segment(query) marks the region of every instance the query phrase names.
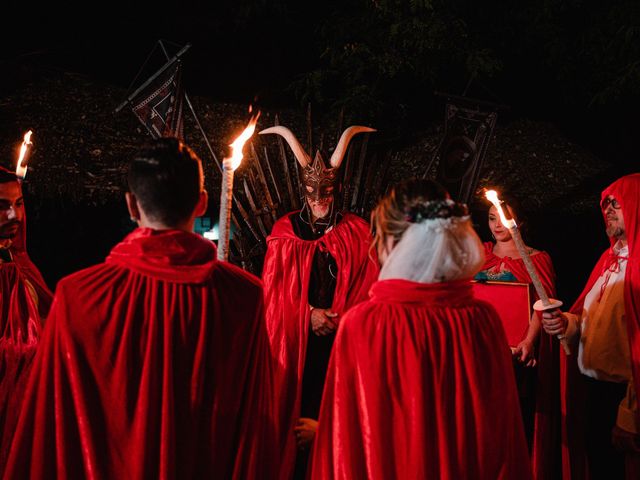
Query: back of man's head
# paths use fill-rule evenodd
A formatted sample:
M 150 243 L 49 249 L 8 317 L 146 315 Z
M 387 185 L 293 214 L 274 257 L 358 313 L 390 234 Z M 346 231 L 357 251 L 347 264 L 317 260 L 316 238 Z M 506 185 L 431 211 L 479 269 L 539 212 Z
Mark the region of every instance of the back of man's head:
M 168 226 L 175 226 L 190 218 L 196 208 L 203 186 L 203 177 L 201 160 L 189 147 L 175 138 L 160 138 L 148 144 L 139 150 L 129 164 L 128 177 L 128 184 L 130 192 L 136 197 L 138 204 L 147 216 L 154 221 L 160 222 Z

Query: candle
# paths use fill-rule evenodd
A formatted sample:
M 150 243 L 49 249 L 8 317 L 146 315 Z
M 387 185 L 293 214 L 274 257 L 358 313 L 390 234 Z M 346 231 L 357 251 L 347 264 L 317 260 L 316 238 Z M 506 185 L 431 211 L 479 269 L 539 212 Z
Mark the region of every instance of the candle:
M 233 186 L 234 172 L 239 166 L 243 158 L 242 150 L 247 140 L 253 135 L 260 112 L 251 119 L 247 126 L 243 131 L 230 145 L 232 152 L 231 157 L 223 159 L 222 179 L 219 220 L 218 260 L 228 261 L 230 225 L 233 196 Z
M 514 218 L 508 219 L 502 208 L 501 203 L 495 190 L 487 190 L 485 193 L 486 198 L 493 204 L 497 211 L 502 224 L 508 229 L 530 277 L 539 299 L 533 306 L 534 310 L 541 312 L 545 310 L 550 310 L 558 308 L 562 305 L 561 301 L 549 298 L 541 282 L 536 269 L 532 262 L 529 254 L 523 241 L 516 222 Z M 566 354 L 569 355 L 570 351 L 566 338 L 562 335 L 557 335 L 560 341 Z

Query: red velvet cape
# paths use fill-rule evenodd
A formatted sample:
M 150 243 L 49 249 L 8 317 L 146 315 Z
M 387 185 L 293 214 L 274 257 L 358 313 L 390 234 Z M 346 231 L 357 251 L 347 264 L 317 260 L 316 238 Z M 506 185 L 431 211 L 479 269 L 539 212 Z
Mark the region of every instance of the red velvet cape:
M 349 308 L 366 299 L 369 288 L 376 279 L 379 271 L 378 264 L 369 257 L 371 241 L 368 224 L 356 215 L 345 213 L 341 221 L 330 231 L 315 241 L 302 240 L 294 233 L 290 217 L 299 212 L 292 212 L 277 221 L 267 241 L 268 245 L 262 276 L 265 289 L 267 327 L 273 353 L 279 368 L 275 386 L 282 457 L 281 478 L 290 478 L 295 460 L 296 446 L 293 428 L 300 415 L 300 399 L 310 317 L 308 301 L 308 288 L 313 256 L 317 248 L 328 251 L 337 262 L 338 275 L 332 310 L 339 314 L 338 321 Z
M 496 312 L 489 304 L 475 299 L 469 280 L 435 284 L 425 284 L 402 280 L 382 280 L 372 286 L 370 299 L 349 311 L 340 325 L 329 366 L 321 408 L 318 430 L 313 448 L 312 479 L 531 479 L 530 463 L 523 429 L 510 353 L 505 334 Z
M 553 459 L 560 454 L 561 447 L 560 366 L 559 341 L 541 330 L 538 348 L 538 363 L 536 393 L 536 404 L 534 434 L 532 453 L 532 462 L 533 472 L 536 479 L 546 479 L 557 478 L 556 465 Z M 522 259 L 513 259 L 509 257 L 499 257 L 493 254 L 493 242 L 484 242 L 486 259 L 483 270 L 492 268 L 504 263 L 506 267 L 516 278 L 519 283 L 533 283 Z M 556 297 L 555 280 L 556 276 L 550 256 L 544 250 L 530 257 L 545 290 L 548 296 Z
M 25 386 L 41 333 L 43 323 L 49 311 L 53 296 L 39 271 L 30 259 L 26 249 L 26 216 L 10 249 L 14 262 L 0 263 L 0 326 L 2 334 L 0 338 L 0 428 L 1 436 L 0 457 L 0 474 L 4 468 L 24 393 Z
M 640 398 L 640 218 L 640 174 L 625 175 L 611 184 L 601 193 L 601 201 L 611 195 L 618 201 L 622 208 L 629 251 L 624 280 L 624 301 L 633 377 L 637 398 Z M 562 368 L 563 388 L 563 416 L 565 420 L 563 427 L 563 470 L 564 478 L 578 479 L 586 477 L 587 464 L 585 456 L 583 414 L 582 408 L 584 387 L 577 363 L 577 344 L 573 344 L 575 354 L 569 357 L 563 356 Z M 612 249 L 615 240 L 610 239 L 610 248 L 603 253 L 593 270 L 582 293 L 569 311 L 581 316 L 585 298 L 599 277 L 617 259 Z M 640 417 L 635 421 L 640 427 Z M 603 217 L 606 225 L 606 217 L 603 211 Z
M 7 468 L 5 478 L 171 479 L 176 478 L 272 478 L 271 425 L 269 351 L 263 317 L 263 294 L 260 280 L 236 267 L 217 261 L 215 245 L 194 234 L 173 230 L 137 229 L 113 249 L 105 262 L 61 279 L 34 363 Z
M 484 242 L 485 252 L 485 263 L 481 270 L 489 269 L 504 263 L 506 267 L 516 278 L 519 283 L 531 283 L 531 279 L 522 259 L 513 259 L 510 257 L 499 257 L 493 253 L 494 242 Z M 542 251 L 530 257 L 535 267 L 539 277 L 548 295 L 555 296 L 555 273 L 550 256 L 545 251 Z

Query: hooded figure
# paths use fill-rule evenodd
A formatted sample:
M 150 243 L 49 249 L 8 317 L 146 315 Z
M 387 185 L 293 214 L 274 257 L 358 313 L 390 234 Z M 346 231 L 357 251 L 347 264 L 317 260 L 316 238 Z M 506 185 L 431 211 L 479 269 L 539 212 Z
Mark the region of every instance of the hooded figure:
M 265 289 L 267 327 L 273 355 L 278 363 L 278 372 L 275 388 L 282 465 L 280 479 L 304 478 L 309 448 L 315 432 L 325 376 L 335 332 L 342 315 L 351 307 L 365 299 L 369 288 L 377 276 L 378 264 L 369 257 L 370 237 L 368 224 L 356 215 L 334 211 L 335 197 L 339 190 L 339 168 L 351 138 L 357 133 L 374 131 L 368 127 L 350 126 L 342 135 L 327 167 L 319 151 L 313 162 L 290 130 L 280 126 L 262 130 L 261 134 L 276 133 L 282 135 L 288 143 L 301 166 L 305 197 L 303 210 L 289 213 L 277 221 L 267 239 L 267 248 L 262 275 Z
M 615 181 L 601 193 L 601 208 L 610 245 L 600 258 L 592 272 L 582 293 L 569 312 L 556 311 L 543 314 L 543 326 L 549 335 L 564 335 L 575 343 L 572 349 L 576 354 L 569 357 L 563 356 L 562 370 L 563 444 L 563 469 L 565 478 L 587 478 L 587 469 L 591 478 L 626 478 L 640 478 L 640 417 L 637 400 L 640 387 L 640 174 L 630 174 Z
M 20 406 L 24 396 L 24 389 L 40 337 L 43 324 L 51 305 L 52 295 L 39 271 L 29 258 L 26 249 L 26 223 L 24 202 L 21 185 L 14 173 L 0 167 L 0 377 L 0 431 L 2 435 L 0 449 L 0 473 L 4 467 L 17 420 Z

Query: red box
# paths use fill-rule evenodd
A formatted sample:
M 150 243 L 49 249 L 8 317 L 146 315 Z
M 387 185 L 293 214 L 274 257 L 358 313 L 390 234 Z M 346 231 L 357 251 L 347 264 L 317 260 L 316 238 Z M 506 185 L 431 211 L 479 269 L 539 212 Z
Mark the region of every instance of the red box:
M 514 347 L 523 339 L 528 327 L 532 312 L 532 286 L 529 284 L 510 282 L 482 281 L 474 281 L 473 286 L 475 297 L 491 304 L 497 312 L 503 325 L 508 340 L 509 346 Z

